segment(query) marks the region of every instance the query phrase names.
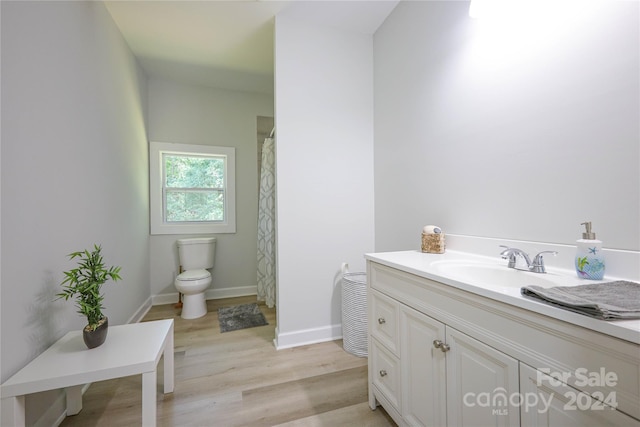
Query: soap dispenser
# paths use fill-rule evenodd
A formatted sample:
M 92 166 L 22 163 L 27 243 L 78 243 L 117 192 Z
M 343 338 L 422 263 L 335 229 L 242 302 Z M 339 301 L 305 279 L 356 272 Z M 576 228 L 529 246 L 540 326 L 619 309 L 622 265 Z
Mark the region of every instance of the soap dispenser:
M 582 235 L 582 239 L 576 240 L 577 248 L 575 260 L 575 266 L 578 277 L 585 279 L 595 280 L 599 280 L 603 279 L 605 268 L 604 254 L 602 252 L 602 241 L 596 239 L 596 235 L 592 231 L 591 222 L 585 222 L 580 224 L 585 226 L 585 231 Z

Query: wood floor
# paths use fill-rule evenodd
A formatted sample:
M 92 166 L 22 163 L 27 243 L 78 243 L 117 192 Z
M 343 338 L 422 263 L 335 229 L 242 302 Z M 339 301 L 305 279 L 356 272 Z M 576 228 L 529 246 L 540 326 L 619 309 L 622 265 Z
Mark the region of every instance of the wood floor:
M 348 426 L 379 427 L 396 425 L 382 408 L 371 411 L 367 403 L 367 359 L 354 356 L 343 350 L 341 340 L 276 351 L 273 343 L 275 324 L 275 309 L 260 306 L 270 325 L 223 333 L 219 332 L 217 309 L 223 306 L 255 302 L 255 296 L 208 301 L 208 314 L 200 319 L 185 321 L 179 317 L 180 311 L 171 305 L 153 306 L 143 321 L 174 318 L 175 348 L 175 389 L 173 394 L 162 395 L 162 374 L 159 375 L 157 418 L 159 426 L 230 427 L 234 426 L 327 427 Z M 83 398 L 83 409 L 78 415 L 67 417 L 60 426 L 135 426 L 141 424 L 141 375 L 91 384 Z

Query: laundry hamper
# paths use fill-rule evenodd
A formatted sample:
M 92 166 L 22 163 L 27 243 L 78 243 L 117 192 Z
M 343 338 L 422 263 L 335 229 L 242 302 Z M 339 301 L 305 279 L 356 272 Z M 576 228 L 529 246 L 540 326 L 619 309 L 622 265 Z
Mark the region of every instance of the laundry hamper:
M 365 358 L 368 354 L 367 325 L 367 310 L 366 273 L 347 273 L 345 266 L 343 266 L 342 287 L 342 318 L 343 346 L 344 350 L 354 355 Z

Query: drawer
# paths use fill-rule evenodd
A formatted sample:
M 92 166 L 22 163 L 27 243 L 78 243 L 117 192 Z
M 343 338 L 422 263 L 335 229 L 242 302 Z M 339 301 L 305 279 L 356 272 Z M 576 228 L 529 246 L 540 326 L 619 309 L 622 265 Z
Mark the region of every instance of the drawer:
M 371 326 L 371 334 L 389 349 L 394 355 L 398 356 L 399 340 L 399 303 L 383 294 L 373 290 L 371 292 L 371 307 L 369 323 Z
M 384 396 L 389 403 L 398 411 L 400 407 L 400 372 L 399 359 L 389 351 L 374 338 L 372 341 L 372 351 L 369 368 L 371 371 L 370 377 L 373 384 Z

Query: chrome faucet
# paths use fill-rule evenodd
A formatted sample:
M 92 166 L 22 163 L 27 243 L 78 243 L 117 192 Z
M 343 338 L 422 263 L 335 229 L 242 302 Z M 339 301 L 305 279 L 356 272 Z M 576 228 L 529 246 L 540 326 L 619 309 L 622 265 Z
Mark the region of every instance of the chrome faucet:
M 546 269 L 544 263 L 543 254 L 548 254 L 557 255 L 557 251 L 543 251 L 537 254 L 532 261 L 527 253 L 517 248 L 512 248 L 501 244 L 500 247 L 505 248 L 500 254 L 503 259 L 508 259 L 508 263 L 507 267 L 537 273 L 546 273 Z M 526 268 L 520 267 L 518 265 L 518 257 L 522 258 L 526 264 Z
M 523 268 L 518 268 L 517 258 L 520 257 L 525 261 L 527 266 L 526 270 L 529 270 L 531 266 L 531 261 L 529 255 L 523 251 L 519 249 L 515 248 L 511 248 L 504 245 L 499 246 L 506 249 L 500 253 L 502 259 L 508 259 L 508 268 L 513 268 L 523 270 Z

